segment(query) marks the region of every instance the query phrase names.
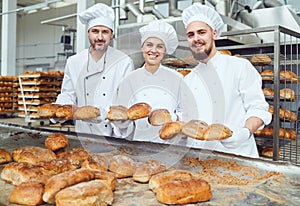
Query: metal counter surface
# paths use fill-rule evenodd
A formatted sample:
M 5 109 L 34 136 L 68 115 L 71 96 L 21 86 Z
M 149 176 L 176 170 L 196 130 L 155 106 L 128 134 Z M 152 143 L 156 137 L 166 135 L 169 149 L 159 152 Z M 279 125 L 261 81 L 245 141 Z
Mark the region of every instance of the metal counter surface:
M 201 203 L 189 204 L 187 205 L 285 205 L 300 205 L 300 167 L 284 162 L 275 162 L 262 159 L 255 159 L 198 149 L 194 149 L 178 146 L 172 146 L 161 144 L 141 142 L 134 142 L 108 137 L 94 137 L 82 134 L 78 135 L 65 133 L 69 139 L 69 145 L 68 149 L 76 147 L 83 147 L 95 153 L 124 154 L 130 155 L 137 163 L 142 162 L 149 158 L 153 158 L 162 161 L 170 168 L 184 169 L 202 174 L 207 173 L 202 177 L 210 183 L 213 197 L 210 201 Z M 114 192 L 114 200 L 113 205 L 120 206 L 151 206 L 164 205 L 157 201 L 153 192 L 148 189 L 148 184 L 143 184 L 135 182 L 130 178 L 118 179 L 116 189 Z M 44 147 L 45 137 L 54 131 L 37 130 L 11 126 L 6 126 L 0 125 L 0 147 L 8 150 L 12 152 L 14 148 L 25 146 L 37 146 Z M 7 199 L 14 186 L 5 182 L 0 179 L 0 206 L 5 205 L 15 206 L 15 204 L 9 204 Z M 212 166 L 215 163 L 223 163 L 217 167 L 208 168 L 205 164 Z M 0 173 L 1 171 L 5 165 L 0 165 Z

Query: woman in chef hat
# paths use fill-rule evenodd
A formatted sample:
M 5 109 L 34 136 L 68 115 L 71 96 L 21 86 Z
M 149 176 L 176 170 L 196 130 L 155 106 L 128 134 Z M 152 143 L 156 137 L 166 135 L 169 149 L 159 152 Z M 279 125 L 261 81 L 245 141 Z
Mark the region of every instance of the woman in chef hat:
M 176 32 L 173 26 L 163 21 L 156 20 L 140 28 L 139 30 L 141 37 L 141 48 L 145 63 L 142 67 L 137 69 L 124 78 L 122 82 L 119 85 L 115 101 L 115 105 L 122 105 L 128 108 L 136 103 L 145 102 L 151 106 L 152 110 L 159 109 L 167 109 L 171 115 L 172 121 L 178 120 L 178 116 L 180 116 L 180 92 L 183 86 L 183 76 L 174 70 L 162 65 L 161 62 L 165 55 L 174 53 L 178 45 L 178 40 Z M 160 139 L 159 134 L 160 126 L 153 126 L 148 122 L 148 118 L 143 118 L 134 121 L 114 122 L 120 133 L 120 137 L 141 141 L 147 141 L 165 143 L 180 142 L 180 137 L 168 141 Z M 184 144 L 181 140 L 180 144 Z

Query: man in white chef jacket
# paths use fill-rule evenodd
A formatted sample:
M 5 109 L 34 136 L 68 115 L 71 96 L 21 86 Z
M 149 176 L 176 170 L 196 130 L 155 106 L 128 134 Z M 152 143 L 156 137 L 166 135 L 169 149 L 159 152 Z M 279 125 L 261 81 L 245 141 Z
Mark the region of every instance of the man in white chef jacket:
M 112 101 L 112 95 L 116 92 L 117 86 L 122 78 L 134 69 L 134 67 L 132 59 L 122 52 L 110 46 L 109 45 L 113 37 L 114 19 L 114 10 L 107 5 L 99 3 L 78 14 L 79 18 L 82 23 L 87 25 L 90 47 L 69 58 L 68 59 L 65 68 L 65 72 L 61 92 L 58 96 L 56 102 L 58 104 L 73 104 L 79 106 L 89 105 L 99 107 L 101 112 L 101 117 L 100 121 L 94 122 L 87 122 L 79 120 L 76 120 L 75 124 L 76 132 L 108 136 L 113 136 L 111 124 L 105 120 L 107 112 Z
M 265 99 L 261 88 L 262 84 L 261 76 L 248 60 L 241 58 L 222 54 L 216 50 L 215 39 L 221 34 L 224 23 L 218 13 L 212 8 L 199 3 L 195 3 L 184 10 L 182 15 L 184 24 L 186 29 L 186 37 L 193 55 L 199 62 L 192 72 L 185 77 L 185 81 L 192 91 L 197 101 L 196 108 L 191 107 L 186 110 L 190 109 L 190 119 L 201 119 L 209 124 L 216 123 L 220 123 L 225 125 L 233 131 L 233 135 L 229 138 L 224 140 L 204 141 L 188 138 L 188 146 L 220 151 L 254 158 L 258 157 L 258 153 L 253 133 L 257 130 L 270 123 L 271 119 L 271 115 L 268 111 L 268 104 Z

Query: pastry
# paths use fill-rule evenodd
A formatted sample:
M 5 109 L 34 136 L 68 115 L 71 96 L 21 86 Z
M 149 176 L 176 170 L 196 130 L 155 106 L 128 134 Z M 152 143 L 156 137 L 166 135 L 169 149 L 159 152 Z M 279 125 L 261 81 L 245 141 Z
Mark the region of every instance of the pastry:
M 109 111 L 107 115 L 107 119 L 111 121 L 120 120 L 128 120 L 127 110 L 129 110 L 125 107 L 120 105 L 118 106 L 110 106 L 110 107 Z
M 55 133 L 48 135 L 45 140 L 45 147 L 50 150 L 54 151 L 65 148 L 67 147 L 69 143 L 68 139 L 65 134 L 59 133 Z
M 232 132 L 229 128 L 224 125 L 220 124 L 210 124 L 205 131 L 204 136 L 203 134 L 204 140 L 220 140 L 225 139 L 232 136 Z
M 204 140 L 204 133 L 208 126 L 208 124 L 203 121 L 199 120 L 190 120 L 188 123 L 184 124 L 183 128 L 182 129 L 181 133 L 185 135 L 195 139 Z
M 151 112 L 151 106 L 149 104 L 145 103 L 136 103 L 129 108 L 127 112 L 128 117 L 130 120 L 134 120 L 144 118 L 149 116 Z
M 150 115 L 148 119 L 149 123 L 154 126 L 160 126 L 166 124 L 166 123 L 171 121 L 171 116 L 168 110 L 166 109 L 155 109 L 157 110 L 153 110 Z
M 166 171 L 166 167 L 164 164 L 157 160 L 150 159 L 148 160 L 139 166 L 137 168 L 133 175 L 133 180 L 139 182 L 145 183 L 149 181 L 152 175 L 154 175 L 158 173 Z
M 78 107 L 73 114 L 73 119 L 77 120 L 88 119 L 96 118 L 96 117 L 100 116 L 100 112 L 99 108 L 92 106 L 87 105 L 87 106 Z
M 169 122 L 164 125 L 163 126 L 159 131 L 159 137 L 164 140 L 168 140 L 173 138 L 179 134 L 180 134 L 181 131 L 183 126 L 183 123 L 179 121 L 175 121 L 173 122 Z
M 124 155 L 114 155 L 110 160 L 109 167 L 109 171 L 110 171 L 116 174 L 117 178 L 122 178 L 134 176 L 133 175 L 136 169 L 136 165 L 132 158 L 129 157 Z

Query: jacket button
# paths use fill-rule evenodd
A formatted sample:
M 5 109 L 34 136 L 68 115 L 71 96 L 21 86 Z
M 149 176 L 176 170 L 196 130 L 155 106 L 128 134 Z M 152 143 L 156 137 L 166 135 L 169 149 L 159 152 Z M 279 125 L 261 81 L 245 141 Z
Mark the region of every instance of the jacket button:
M 106 124 L 105 127 L 108 127 Z
M 89 96 L 89 93 L 85 94 L 88 96 Z
M 86 81 L 88 78 L 89 77 L 86 77 Z
M 103 97 L 104 96 L 107 94 L 103 93 Z
M 106 79 L 106 77 L 101 77 L 104 79 Z

